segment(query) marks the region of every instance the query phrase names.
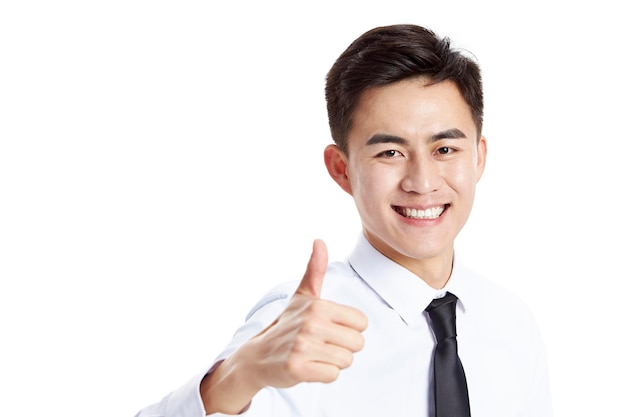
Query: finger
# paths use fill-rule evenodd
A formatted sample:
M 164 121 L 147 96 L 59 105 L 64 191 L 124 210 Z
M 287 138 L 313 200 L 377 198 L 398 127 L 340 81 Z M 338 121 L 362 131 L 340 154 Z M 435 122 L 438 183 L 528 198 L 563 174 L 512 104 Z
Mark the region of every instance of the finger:
M 302 336 L 298 341 L 305 342 L 297 347 L 304 351 L 310 351 L 315 352 L 315 347 L 317 343 L 321 343 L 325 345 L 332 345 L 347 349 L 353 352 L 356 352 L 362 349 L 364 344 L 364 337 L 362 332 L 366 326 L 367 319 L 365 315 L 358 310 L 348 306 L 339 305 L 329 301 L 323 300 L 317 300 L 315 306 L 315 310 L 323 311 L 323 320 L 308 320 L 303 323 L 299 330 L 299 335 Z M 340 323 L 337 317 L 340 317 L 344 324 Z M 353 318 L 347 319 L 351 314 Z
M 309 366 L 312 364 L 324 364 L 333 366 L 339 369 L 346 369 L 352 365 L 354 357 L 354 353 L 348 349 L 334 345 L 327 344 L 322 346 L 317 356 L 314 360 L 309 361 Z
M 302 376 L 301 380 L 304 382 L 315 382 L 330 383 L 335 381 L 338 377 L 341 369 L 334 365 L 323 362 L 309 362 L 302 367 Z
M 295 294 L 304 294 L 319 298 L 321 293 L 322 285 L 328 262 L 328 255 L 326 245 L 322 240 L 316 239 L 313 245 L 313 250 L 304 275 Z
M 363 349 L 365 341 L 363 334 L 356 330 L 343 326 L 337 325 L 333 325 L 327 327 L 324 331 L 323 339 L 322 339 L 325 345 L 343 349 L 350 352 L 355 353 Z
M 309 382 L 333 382 L 338 376 L 340 370 L 345 369 L 352 365 L 354 356 L 350 350 L 338 346 L 325 344 L 321 344 L 313 351 L 309 352 L 309 359 L 302 362 L 293 368 L 294 376 L 297 380 Z
M 324 351 L 324 354 L 318 362 L 322 362 L 331 365 L 335 366 L 340 369 L 345 369 L 351 366 L 353 362 L 354 356 L 354 352 L 349 349 L 339 346 L 330 344 L 326 344 Z
M 362 332 L 367 328 L 368 322 L 367 316 L 359 310 L 353 307 L 345 305 L 334 304 L 330 310 L 329 313 L 332 322 Z

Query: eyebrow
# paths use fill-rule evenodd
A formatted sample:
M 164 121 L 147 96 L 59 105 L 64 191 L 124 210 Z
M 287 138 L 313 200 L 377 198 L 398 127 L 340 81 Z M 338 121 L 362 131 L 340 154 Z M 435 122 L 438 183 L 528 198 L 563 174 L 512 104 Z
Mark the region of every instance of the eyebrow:
M 467 137 L 460 129 L 456 128 L 452 128 L 438 133 L 431 136 L 430 141 L 432 142 L 443 139 L 456 139 L 467 138 Z
M 390 143 L 404 145 L 408 144 L 408 140 L 401 137 L 395 135 L 385 134 L 375 134 L 366 142 L 366 146 L 379 144 L 384 143 Z M 439 140 L 446 139 L 459 139 L 468 137 L 460 130 L 456 128 L 452 128 L 433 134 L 428 140 L 430 143 L 435 142 Z
M 407 140 L 401 137 L 393 135 L 385 134 L 375 134 L 366 142 L 366 146 L 379 144 L 384 143 L 391 143 L 404 145 L 409 144 Z

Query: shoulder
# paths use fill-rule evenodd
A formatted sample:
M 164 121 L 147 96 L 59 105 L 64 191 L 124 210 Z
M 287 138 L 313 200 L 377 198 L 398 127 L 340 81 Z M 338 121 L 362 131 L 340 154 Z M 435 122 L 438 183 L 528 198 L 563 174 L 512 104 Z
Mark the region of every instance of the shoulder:
M 514 327 L 520 330 L 525 329 L 531 332 L 535 331 L 536 325 L 534 317 L 532 312 L 525 300 L 518 294 L 501 284 L 496 280 L 490 277 L 487 277 L 471 269 L 463 267 L 462 272 L 462 287 L 467 295 L 466 298 L 468 313 L 476 314 L 486 321 L 493 321 L 499 323 L 506 321 L 510 327 Z
M 246 321 L 248 320 L 261 310 L 266 309 L 270 306 L 274 306 L 284 308 L 295 291 L 299 282 L 294 280 L 281 283 L 272 288 L 262 296 L 256 304 L 251 308 L 246 317 Z
M 323 284 L 321 297 L 329 300 L 338 301 L 342 298 L 342 294 L 362 286 L 362 281 L 347 262 L 333 262 L 328 265 Z M 254 316 L 265 310 L 279 310 L 279 312 L 286 307 L 290 299 L 298 287 L 300 280 L 290 280 L 278 284 L 265 293 L 252 308 L 245 319 L 248 320 Z

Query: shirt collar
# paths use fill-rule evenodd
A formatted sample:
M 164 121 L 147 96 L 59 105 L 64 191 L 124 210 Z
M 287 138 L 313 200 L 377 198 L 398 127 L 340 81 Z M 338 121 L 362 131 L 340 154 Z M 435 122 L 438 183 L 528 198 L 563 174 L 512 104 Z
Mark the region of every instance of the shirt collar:
M 354 270 L 391 308 L 397 312 L 406 323 L 410 325 L 422 319 L 423 311 L 429 304 L 441 292 L 430 287 L 420 278 L 405 268 L 386 257 L 372 246 L 361 233 L 354 250 L 347 260 Z
M 446 286 L 441 290 L 453 293 L 458 299 L 457 305 L 462 313 L 466 312 L 468 306 L 471 302 L 473 295 L 476 291 L 471 284 L 468 279 L 469 270 L 464 265 L 459 255 L 455 251 L 452 272 Z
M 465 277 L 468 272 L 455 252 L 453 271 L 450 278 L 444 289 L 436 290 L 429 286 L 419 277 L 399 264 L 386 257 L 372 246 L 362 233 L 354 250 L 347 260 L 354 271 L 409 325 L 423 319 L 423 312 L 433 299 L 441 297 L 448 291 L 456 295 L 459 300 L 458 304 L 460 312 L 464 313 L 471 302 L 473 290 L 472 286 Z

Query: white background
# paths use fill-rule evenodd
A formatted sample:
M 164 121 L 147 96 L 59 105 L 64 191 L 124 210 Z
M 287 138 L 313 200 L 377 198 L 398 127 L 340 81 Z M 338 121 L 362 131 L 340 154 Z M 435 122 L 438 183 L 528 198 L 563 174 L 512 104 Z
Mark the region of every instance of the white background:
M 4 1 L 0 7 L 0 408 L 6 416 L 129 416 L 178 387 L 214 360 L 258 297 L 277 282 L 301 278 L 314 238 L 324 238 L 333 260 L 345 258 L 360 229 L 351 199 L 332 182 L 323 166 L 322 149 L 330 142 L 323 93 L 325 73 L 351 40 L 374 26 L 406 22 L 427 25 L 475 54 L 483 68 L 486 103 L 484 132 L 489 144 L 488 166 L 479 187 L 475 209 L 456 245 L 471 266 L 520 294 L 534 310 L 545 338 L 551 369 L 556 416 L 617 415 L 624 387 L 623 297 L 624 215 L 625 69 L 623 55 L 626 33 L 617 2 L 528 1 L 524 2 L 359 1 L 329 3 L 165 1 Z

